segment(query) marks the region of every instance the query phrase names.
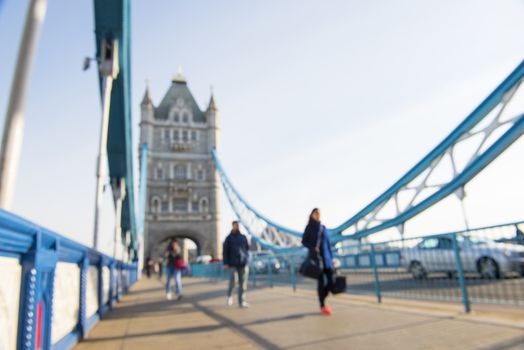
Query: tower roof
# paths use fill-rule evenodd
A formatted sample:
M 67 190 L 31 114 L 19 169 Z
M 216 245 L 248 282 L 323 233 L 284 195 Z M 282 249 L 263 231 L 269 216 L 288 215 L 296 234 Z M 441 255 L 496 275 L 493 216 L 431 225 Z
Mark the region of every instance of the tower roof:
M 196 101 L 188 88 L 186 80 L 175 79 L 176 77 L 171 81 L 173 82 L 155 111 L 155 119 L 165 120 L 168 119 L 171 108 L 176 104 L 179 99 L 183 100 L 185 105 L 190 109 L 193 116 L 193 121 L 202 123 L 206 122 L 205 114 L 200 109 Z
M 172 78 L 172 82 L 174 83 L 178 83 L 185 84 L 187 83 L 186 79 L 182 71 L 182 69 L 183 68 L 179 67 L 176 75 Z

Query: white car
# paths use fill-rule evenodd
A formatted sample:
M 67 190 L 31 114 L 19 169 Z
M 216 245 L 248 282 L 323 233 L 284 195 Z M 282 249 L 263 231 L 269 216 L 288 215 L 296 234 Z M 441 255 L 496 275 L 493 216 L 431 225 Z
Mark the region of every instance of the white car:
M 466 236 L 457 236 L 463 268 L 464 272 L 477 272 L 484 278 L 490 279 L 503 277 L 507 273 L 517 273 L 524 277 L 524 247 L 516 245 L 503 243 Z M 448 236 L 426 237 L 416 247 L 403 249 L 401 255 L 401 262 L 416 280 L 426 278 L 429 272 L 444 272 L 452 276 L 457 270 L 452 238 Z
M 198 264 L 209 264 L 212 259 L 212 256 L 210 255 L 201 255 L 197 257 L 195 263 Z

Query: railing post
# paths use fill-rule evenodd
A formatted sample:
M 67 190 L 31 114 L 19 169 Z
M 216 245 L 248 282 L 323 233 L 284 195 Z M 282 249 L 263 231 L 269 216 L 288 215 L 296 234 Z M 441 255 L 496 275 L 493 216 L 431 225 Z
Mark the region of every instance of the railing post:
M 375 258 L 375 251 L 374 246 L 375 245 L 371 244 L 371 255 L 370 253 L 371 258 L 370 260 L 373 269 L 374 281 L 374 287 L 378 303 L 381 303 L 381 293 L 379 279 L 378 271 Z
M 85 338 L 87 335 L 87 314 L 86 316 L 87 311 L 86 306 L 87 302 L 86 300 L 87 282 L 87 278 L 89 267 L 89 259 L 86 254 L 83 259 L 80 263 L 80 294 L 79 299 L 80 297 L 79 308 L 79 329 L 81 338 Z
M 273 288 L 273 281 L 272 270 L 271 261 L 268 257 L 267 261 L 268 275 L 268 279 L 269 287 L 272 288 Z
M 56 250 L 47 249 L 41 247 L 41 234 L 37 233 L 35 238 L 34 249 L 22 258 L 22 281 L 19 311 L 19 329 L 17 341 L 17 349 L 31 350 L 36 348 L 47 349 L 51 349 L 51 336 L 54 284 L 55 267 L 58 259 Z M 55 242 L 55 249 L 57 249 L 58 242 Z
M 115 264 L 116 268 L 116 277 L 117 275 L 116 282 L 116 301 L 118 302 L 121 300 L 122 296 L 123 287 L 122 285 L 123 267 L 121 262 L 116 260 Z
M 115 267 L 115 261 L 111 261 L 109 265 L 108 266 L 110 272 L 109 285 L 109 308 L 113 308 L 115 300 L 115 286 L 116 288 L 115 272 L 116 268 Z
M 100 260 L 98 266 L 98 288 L 97 292 L 98 300 L 98 314 L 101 318 L 105 308 L 104 303 L 104 297 L 103 293 L 104 287 L 103 277 L 104 267 L 104 258 L 100 256 Z
M 127 264 L 122 264 L 122 271 L 121 275 L 123 280 L 122 286 L 123 286 L 122 290 L 123 294 L 124 295 L 128 293 L 129 285 L 129 280 L 130 276 L 129 273 L 130 271 L 129 264 L 125 263 Z
M 295 271 L 296 273 L 294 259 L 292 259 L 290 263 L 291 280 L 292 288 L 295 293 L 296 290 L 296 278 Z
M 452 236 L 454 255 L 455 256 L 456 268 L 458 273 L 458 277 L 461 290 L 462 298 L 463 303 L 465 312 L 468 313 L 471 311 L 470 304 L 466 283 L 465 282 L 463 265 L 462 263 L 460 249 L 457 239 L 456 234 L 453 234 Z
M 252 274 L 253 278 L 253 288 L 256 288 L 256 276 L 257 272 L 256 271 L 256 265 L 255 263 L 251 265 L 254 267 L 252 268 L 253 272 Z

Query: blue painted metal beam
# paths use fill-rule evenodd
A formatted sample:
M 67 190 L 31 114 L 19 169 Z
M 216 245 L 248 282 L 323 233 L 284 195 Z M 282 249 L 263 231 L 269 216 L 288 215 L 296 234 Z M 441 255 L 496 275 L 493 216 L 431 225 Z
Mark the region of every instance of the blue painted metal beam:
M 212 153 L 213 159 L 217 170 L 221 176 L 222 180 L 227 182 L 236 195 L 244 204 L 244 205 L 258 217 L 267 223 L 271 226 L 275 227 L 278 231 L 294 236 L 298 237 L 302 237 L 302 233 L 282 226 L 274 222 L 263 215 L 251 206 L 240 194 L 233 185 L 226 173 L 216 153 L 216 150 L 213 150 Z
M 96 57 L 100 60 L 102 40 L 107 39 L 118 40 L 119 56 L 119 73 L 113 84 L 109 120 L 107 152 L 109 165 L 109 173 L 111 178 L 125 178 L 126 184 L 126 196 L 123 202 L 121 226 L 123 235 L 127 231 L 131 231 L 132 239 L 132 247 L 136 253 L 137 245 L 134 191 L 132 129 L 131 106 L 131 28 L 131 0 L 94 0 L 96 48 L 97 47 Z M 102 95 L 102 76 L 99 76 L 101 97 Z
M 19 305 L 19 314 L 17 338 L 17 349 L 35 349 L 35 344 L 40 343 L 42 349 L 68 349 L 82 337 L 114 299 L 109 298 L 109 303 L 103 302 L 103 266 L 114 265 L 129 274 L 130 278 L 124 286 L 124 290 L 132 283 L 136 282 L 137 263 L 129 264 L 118 261 L 91 248 L 81 244 L 4 210 L 0 210 L 0 255 L 18 259 L 21 265 L 22 269 Z M 52 324 L 54 293 L 54 283 L 55 269 L 58 262 L 74 263 L 81 267 L 81 288 L 79 298 L 81 308 L 75 328 L 55 344 L 51 344 Z M 86 274 L 90 264 L 98 267 L 99 288 L 98 293 L 100 301 L 97 316 L 91 319 L 87 323 L 85 311 L 86 301 Z M 39 340 L 36 331 L 39 318 L 41 315 L 41 330 Z M 4 236 L 4 232 L 9 233 Z
M 262 240 L 254 234 L 251 230 L 250 226 L 245 222 L 240 214 L 237 210 L 230 197 L 226 196 L 227 197 L 232 209 L 240 222 L 246 229 L 251 237 L 262 247 L 266 249 L 272 250 L 281 253 L 290 253 L 299 251 L 306 248 L 299 247 L 295 247 L 285 248 L 277 247 L 266 242 Z M 226 184 L 223 183 L 228 180 L 221 176 L 221 180 L 223 184 L 224 189 L 226 188 Z
M 229 188 L 236 193 L 235 194 L 244 204 L 247 208 L 260 218 L 270 225 L 277 228 L 281 232 L 295 236 L 302 237 L 301 233 L 284 228 L 267 220 L 246 203 L 244 199 L 240 195 L 229 180 L 219 160 L 215 150 L 213 150 L 212 154 L 216 169 L 219 173 L 222 184 L 228 200 L 231 206 L 231 207 L 241 224 L 245 227 L 249 234 L 261 247 L 281 253 L 287 253 L 296 252 L 304 248 L 301 247 L 290 247 L 288 248 L 275 246 L 259 238 L 251 229 L 250 225 L 246 222 L 236 206 L 235 206 L 231 197 L 227 192 L 227 188 Z
M 147 143 L 143 143 L 141 148 L 140 161 L 140 174 L 139 201 L 137 217 L 137 230 L 138 234 L 143 236 L 146 204 L 147 191 L 148 171 L 148 147 Z
M 472 129 L 498 105 L 502 100 L 505 94 L 519 83 L 524 76 L 524 60 L 518 66 L 489 96 L 449 135 L 434 149 L 392 186 L 358 213 L 339 226 L 332 230 L 340 233 L 351 226 L 388 200 L 404 186 L 408 184 L 429 167 L 431 166 L 432 162 L 443 154 L 447 149 L 460 140 L 461 136 Z M 394 220 L 398 224 L 403 223 L 406 217 L 412 217 L 412 215 L 403 215 L 404 220 L 400 217 Z M 373 232 L 381 231 L 374 228 Z M 432 196 L 431 198 L 435 199 L 438 197 Z M 431 201 L 432 205 L 437 201 Z M 370 232 L 369 229 L 363 232 Z M 488 158 L 483 158 L 485 162 Z M 481 167 L 486 167 L 486 163 Z M 424 201 L 429 204 L 429 201 Z M 379 226 L 384 228 L 384 225 Z
M 385 222 L 382 224 L 369 229 L 363 230 L 351 235 L 334 237 L 334 242 L 349 239 L 356 239 L 394 227 L 405 222 L 451 194 L 475 177 L 479 173 L 518 139 L 524 132 L 524 114 L 521 114 L 515 124 L 507 131 L 490 147 L 481 155 L 467 167 L 454 179 L 447 185 L 443 187 L 438 191 L 426 199 L 395 218 Z
M 421 202 L 395 217 L 371 228 L 358 231 L 350 235 L 343 236 L 342 231 L 355 224 L 371 212 L 388 201 L 399 191 L 431 166 L 435 161 L 441 157 L 452 147 L 502 103 L 506 94 L 519 85 L 524 77 L 524 60 L 456 129 L 404 176 L 385 192 L 362 210 L 343 224 L 333 229 L 333 243 L 349 239 L 357 239 L 404 223 L 408 220 L 437 203 L 465 185 L 503 152 L 524 133 L 524 114 L 517 117 L 515 123 L 490 147 L 480 155 L 450 182 Z M 242 197 L 234 187 L 225 172 L 215 152 L 212 152 L 216 167 L 220 174 L 223 182 L 227 184 L 242 203 L 255 215 L 260 219 L 284 233 L 300 237 L 301 233 L 284 227 L 271 221 L 256 210 Z M 266 241 L 265 247 L 270 248 Z

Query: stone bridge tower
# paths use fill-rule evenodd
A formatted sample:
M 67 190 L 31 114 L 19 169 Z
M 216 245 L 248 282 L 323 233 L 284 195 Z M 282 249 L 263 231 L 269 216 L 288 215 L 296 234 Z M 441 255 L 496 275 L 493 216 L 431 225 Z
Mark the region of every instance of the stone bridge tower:
M 147 87 L 141 104 L 140 143 L 148 143 L 148 163 L 147 201 L 144 232 L 144 256 L 159 257 L 169 238 L 188 238 L 196 242 L 198 254 L 222 255 L 219 231 L 219 178 L 212 159 L 212 148 L 218 148 L 219 134 L 219 116 L 213 95 L 205 111 L 201 111 L 188 87 L 185 77 L 179 72 L 172 80 L 172 84 L 158 106 L 154 105 Z

